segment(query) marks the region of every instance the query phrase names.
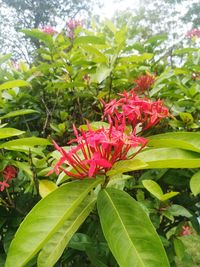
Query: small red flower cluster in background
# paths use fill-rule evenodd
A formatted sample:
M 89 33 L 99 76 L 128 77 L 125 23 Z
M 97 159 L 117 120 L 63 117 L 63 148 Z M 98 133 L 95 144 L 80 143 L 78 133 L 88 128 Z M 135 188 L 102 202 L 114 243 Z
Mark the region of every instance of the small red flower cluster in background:
M 8 181 L 10 181 L 14 178 L 16 177 L 18 172 L 16 168 L 10 165 L 9 165 L 5 167 L 3 171 L 3 179 L 5 180 L 1 181 L 0 182 L 0 191 L 4 191 L 4 189 L 9 187 Z
M 50 35 L 53 35 L 57 33 L 57 31 L 53 29 L 53 28 L 49 26 L 46 26 L 42 28 L 41 31 Z
M 192 232 L 190 226 L 182 226 L 182 229 L 179 235 L 182 236 L 188 235 L 192 235 Z
M 187 37 L 191 38 L 195 37 L 200 38 L 200 29 L 198 29 L 194 28 L 194 29 L 189 30 L 186 34 Z
M 146 98 L 140 98 L 131 90 L 130 92 L 126 92 L 118 95 L 123 96 L 118 100 L 114 99 L 109 103 L 104 103 L 105 108 L 104 111 L 104 117 L 108 117 L 108 120 L 113 122 L 113 124 L 119 126 L 123 120 L 126 124 L 131 125 L 133 130 L 140 124 L 142 131 L 146 130 L 151 127 L 156 125 L 162 118 L 170 116 L 168 109 L 164 106 L 164 102 L 159 100 L 154 102 Z
M 88 123 L 88 131 L 80 130 L 80 135 L 74 126 L 74 131 L 76 138 L 69 143 L 75 142 L 77 143 L 76 147 L 72 148 L 68 153 L 63 148 L 59 147 L 54 141 L 55 148 L 61 153 L 62 157 L 57 163 L 54 168 L 57 174 L 62 170 L 71 177 L 82 179 L 86 177 L 95 177 L 100 174 L 105 174 L 112 167 L 114 163 L 120 160 L 130 159 L 134 157 L 146 144 L 147 140 L 141 137 L 136 137 L 133 133 L 128 136 L 125 132 L 114 127 L 110 123 L 110 126 L 107 130 L 103 127 L 97 130 L 92 130 Z M 72 168 L 73 168 L 73 172 L 60 166 L 64 163 Z M 136 150 L 129 156 L 128 153 L 132 147 Z
M 79 20 L 72 19 L 70 20 L 66 23 L 67 30 L 68 32 L 68 36 L 70 39 L 74 39 L 75 35 L 74 30 L 75 32 L 76 28 L 83 25 L 83 22 Z
M 72 31 L 73 30 L 74 31 L 78 26 L 82 26 L 82 21 L 73 19 L 72 19 L 68 21 L 66 25 L 67 25 L 68 28 Z
M 155 81 L 155 77 L 149 74 L 145 74 L 147 75 L 141 75 L 138 79 L 134 80 L 134 82 L 136 85 L 136 87 L 132 89 L 134 92 L 146 94 L 144 93 L 153 85 Z

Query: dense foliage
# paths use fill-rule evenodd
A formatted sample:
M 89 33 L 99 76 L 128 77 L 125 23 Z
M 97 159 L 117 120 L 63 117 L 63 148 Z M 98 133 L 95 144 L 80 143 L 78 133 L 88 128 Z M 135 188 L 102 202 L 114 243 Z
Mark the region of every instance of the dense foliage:
M 200 106 L 200 51 L 198 47 L 198 34 L 196 30 L 183 37 L 183 42 L 169 51 L 163 51 L 163 44 L 167 38 L 165 34 L 139 39 L 125 26 L 118 28 L 109 21 L 86 28 L 80 21 L 70 20 L 61 32 L 56 32 L 53 28 L 47 27 L 41 29 L 24 29 L 22 33 L 38 42 L 38 48 L 35 53 L 33 63 L 15 62 L 10 60 L 11 55 L 2 55 L 0 59 L 1 68 L 0 75 L 0 117 L 1 121 L 0 136 L 1 141 L 0 222 L 0 266 L 110 266 L 132 267 L 137 266 L 178 266 L 183 263 L 193 267 L 196 260 L 189 255 L 184 237 L 194 235 L 197 240 L 200 229 L 198 221 L 200 201 L 199 197 L 200 189 L 200 135 L 198 131 L 200 126 L 199 110 Z

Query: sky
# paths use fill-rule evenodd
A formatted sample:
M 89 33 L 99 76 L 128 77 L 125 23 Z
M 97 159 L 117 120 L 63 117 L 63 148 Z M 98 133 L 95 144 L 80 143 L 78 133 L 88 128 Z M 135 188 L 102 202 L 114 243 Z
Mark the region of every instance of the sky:
M 139 0 L 105 0 L 101 0 L 101 3 L 105 6 L 101 8 L 94 8 L 96 9 L 95 12 L 101 16 L 103 18 L 111 18 L 114 14 L 116 11 L 120 11 L 125 10 L 128 8 L 133 8 L 138 6 L 139 2 Z

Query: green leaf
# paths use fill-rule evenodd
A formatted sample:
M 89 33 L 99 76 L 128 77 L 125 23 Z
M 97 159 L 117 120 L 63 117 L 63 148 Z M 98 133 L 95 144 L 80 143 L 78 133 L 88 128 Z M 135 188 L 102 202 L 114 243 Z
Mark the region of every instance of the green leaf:
M 132 198 L 126 193 L 122 191 L 111 188 L 103 190 L 98 194 L 97 205 L 103 232 L 110 248 L 120 267 L 169 267 L 169 265 L 167 257 L 161 241 L 154 227 L 146 213 L 137 201 Z
M 65 222 L 82 202 L 91 190 L 96 186 L 103 180 L 100 179 L 90 180 L 86 180 L 80 181 L 76 181 L 68 183 L 60 187 L 54 191 L 46 197 L 40 201 L 35 206 L 26 217 L 20 226 L 13 240 L 9 249 L 5 267 L 21 267 L 30 261 L 56 232 L 62 227 Z
M 53 236 L 47 243 L 43 248 L 40 253 L 38 259 L 38 267 L 53 267 L 62 254 L 65 248 L 73 235 L 88 216 L 91 211 L 93 208 L 96 201 L 96 197 L 94 197 L 88 196 L 74 211 L 70 217 L 65 221 L 63 225 Z
M 9 81 L 4 83 L 0 85 L 0 90 L 11 89 L 11 88 L 20 87 L 29 87 L 32 85 L 28 82 L 23 80 L 12 80 L 14 81 Z
M 113 165 L 112 169 L 106 173 L 109 176 L 113 176 L 121 173 L 135 170 L 142 169 L 148 166 L 145 162 L 141 162 L 143 161 L 136 159 L 132 159 L 134 160 L 125 160 L 117 162 Z
M 155 181 L 151 180 L 144 180 L 142 181 L 144 188 L 145 186 L 146 191 L 147 190 L 153 195 L 160 200 L 161 196 L 162 198 L 163 192 L 160 186 Z
M 96 83 L 100 83 L 107 78 L 110 74 L 112 70 L 112 68 L 109 68 L 105 66 L 100 66 L 97 70 L 95 74 L 91 74 L 90 77 L 91 75 L 91 81 Z
M 174 238 L 173 242 L 174 248 L 176 255 L 179 259 L 182 259 L 184 257 L 185 253 L 185 247 L 183 243 L 180 239 L 176 238 Z
M 117 29 L 111 20 L 106 19 L 104 22 L 106 27 L 114 34 L 117 32 Z
M 52 145 L 49 141 L 49 140 L 43 138 L 35 137 L 29 137 L 27 138 L 23 138 L 10 141 L 7 142 L 0 145 L 0 148 L 8 149 L 9 150 L 13 150 L 13 148 L 18 147 L 28 147 L 39 146 L 43 146 Z
M 39 192 L 42 198 L 46 197 L 49 194 L 53 191 L 57 189 L 58 188 L 56 184 L 53 182 L 52 181 L 43 179 L 44 180 L 39 180 Z
M 193 175 L 190 180 L 190 188 L 191 190 L 195 197 L 196 196 L 199 194 L 200 194 L 200 171 L 199 171 Z
M 149 60 L 153 58 L 153 54 L 147 53 L 145 53 L 141 55 L 133 55 L 125 57 L 120 58 L 120 61 L 123 63 L 131 62 L 132 63 L 141 63 L 147 60 Z
M 158 199 L 161 201 L 165 201 L 177 195 L 178 194 L 180 193 L 178 192 L 171 192 L 164 194 L 163 193 L 163 192 L 160 186 L 155 181 L 151 180 L 143 180 L 142 182 L 145 188 L 153 195 Z
M 99 57 L 97 58 L 101 60 L 99 61 L 102 62 L 106 63 L 108 61 L 107 57 L 96 48 L 94 46 L 90 45 L 81 45 L 81 46 L 84 50 L 90 54 L 93 54 Z
M 171 147 L 180 148 L 197 152 L 200 152 L 200 133 L 196 132 L 173 132 L 175 133 L 170 133 L 160 134 L 148 137 L 149 142 L 148 143 L 149 146 L 158 147 Z
M 183 112 L 179 114 L 180 117 L 182 121 L 186 124 L 191 124 L 195 121 L 194 120 L 191 114 L 189 113 Z
M 45 43 L 46 45 L 51 46 L 53 45 L 53 41 L 52 36 L 51 36 L 48 34 L 37 29 L 24 29 L 20 31 L 22 32 L 28 36 L 31 37 L 35 38 Z
M 110 127 L 111 126 L 107 123 L 102 121 L 98 121 L 96 122 L 92 122 L 89 124 L 92 129 L 94 130 L 98 130 L 100 128 L 104 127 L 106 129 Z M 86 124 L 79 126 L 79 129 L 81 129 L 85 131 L 88 131 L 88 125 Z
M 142 151 L 134 158 L 142 161 L 148 165 L 148 167 L 141 168 L 137 168 L 137 169 L 141 169 L 162 168 L 199 168 L 200 166 L 200 154 L 194 152 L 176 148 L 159 148 L 155 149 L 150 149 Z M 129 161 L 131 165 L 131 160 Z
M 76 45 L 83 44 L 101 44 L 99 45 L 103 44 L 103 45 L 105 44 L 105 40 L 99 37 L 93 36 L 79 36 L 81 37 L 77 37 L 74 41 L 75 46 Z
M 0 139 L 11 137 L 20 135 L 26 132 L 22 131 L 12 128 L 0 128 Z
M 171 205 L 168 209 L 169 212 L 174 216 L 183 216 L 188 218 L 193 216 L 192 215 L 186 208 L 183 207 L 183 206 L 174 204 L 175 205 Z
M 171 198 L 179 194 L 179 192 L 173 192 L 175 191 L 163 194 L 160 198 L 160 201 L 166 201 Z
M 5 115 L 1 116 L 0 119 L 3 119 L 12 117 L 24 115 L 34 113 L 38 113 L 38 111 L 30 109 L 20 109 L 22 110 L 18 110 L 10 112 Z

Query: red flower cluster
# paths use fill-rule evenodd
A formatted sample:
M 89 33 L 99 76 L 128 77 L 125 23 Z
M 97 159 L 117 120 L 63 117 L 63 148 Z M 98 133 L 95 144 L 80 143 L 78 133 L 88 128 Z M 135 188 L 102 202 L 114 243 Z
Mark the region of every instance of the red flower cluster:
M 67 24 L 66 24 L 69 29 L 74 31 L 78 26 L 82 26 L 82 21 L 78 20 L 72 19 L 68 21 Z
M 110 126 L 107 130 L 103 127 L 95 131 L 91 129 L 90 125 L 88 123 L 88 131 L 81 130 L 80 135 L 74 126 L 74 131 L 76 138 L 69 143 L 75 142 L 78 144 L 68 152 L 61 148 L 54 141 L 55 148 L 60 152 L 62 156 L 55 166 L 54 169 L 57 174 L 62 170 L 68 175 L 75 178 L 82 179 L 86 177 L 95 177 L 100 174 L 105 174 L 112 166 L 116 161 L 123 160 L 132 158 L 147 144 L 147 140 L 141 137 L 136 137 L 133 133 L 129 135 L 126 134 L 122 131 L 117 129 L 110 124 Z M 66 164 L 70 169 L 63 168 L 62 165 Z M 130 152 L 130 148 L 134 148 L 131 154 Z
M 56 164 L 50 174 L 54 171 L 58 174 L 60 171 L 64 171 L 68 176 L 79 179 L 82 179 L 86 177 L 96 177 L 97 175 L 106 174 L 107 171 L 111 169 L 114 163 L 121 160 L 131 159 L 142 149 L 146 146 L 147 140 L 144 138 L 136 136 L 136 127 L 139 125 L 145 130 L 155 125 L 163 118 L 169 116 L 168 109 L 164 105 L 162 101 L 153 102 L 148 99 L 141 99 L 132 91 L 119 94 L 122 97 L 118 100 L 114 99 L 109 104 L 102 101 L 104 105 L 104 117 L 108 117 L 109 127 L 107 128 L 102 127 L 97 130 L 92 129 L 89 123 L 87 125 L 88 130 L 81 129 L 80 132 L 74 127 L 75 139 L 69 142 L 69 144 L 74 142 L 77 144 L 68 151 L 59 146 L 54 142 L 55 148 L 60 152 L 61 156 L 60 160 Z M 128 124 L 132 126 L 132 129 L 127 128 Z
M 126 92 L 118 95 L 123 96 L 118 100 L 115 99 L 108 103 L 104 103 L 105 108 L 104 113 L 104 117 L 107 116 L 109 121 L 112 121 L 115 126 L 119 127 L 122 121 L 127 124 L 132 126 L 133 131 L 139 124 L 141 126 L 143 131 L 151 127 L 156 125 L 162 118 L 170 116 L 168 109 L 164 105 L 163 101 L 157 101 L 153 102 L 148 99 L 141 99 L 132 91 Z
M 8 165 L 8 167 L 7 165 L 3 171 L 3 176 L 4 180 L 2 181 L 0 181 L 0 191 L 4 191 L 4 189 L 9 187 L 8 181 L 10 181 L 14 178 L 16 177 L 17 173 L 18 172 L 16 168 L 10 165 Z
M 194 29 L 189 30 L 186 34 L 187 37 L 191 38 L 195 37 L 200 38 L 200 29 L 198 29 L 194 28 Z
M 57 33 L 57 31 L 53 29 L 53 28 L 49 26 L 46 26 L 42 28 L 41 31 L 50 35 L 53 35 Z
M 188 235 L 192 235 L 192 233 L 190 227 L 191 226 L 182 226 L 182 230 L 179 235 L 182 236 Z
M 137 92 L 140 93 L 140 92 L 144 94 L 154 83 L 155 81 L 155 77 L 151 75 L 147 74 L 145 75 L 141 75 L 138 79 L 134 80 L 134 82 L 137 86 L 131 90 L 135 91 L 133 92 Z
M 68 37 L 71 39 L 74 39 L 75 35 L 74 30 L 75 32 L 75 30 L 78 26 L 82 26 L 83 25 L 82 21 L 73 19 L 69 20 L 66 24 L 67 29 L 68 33 Z

